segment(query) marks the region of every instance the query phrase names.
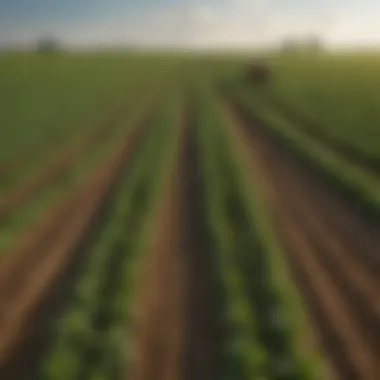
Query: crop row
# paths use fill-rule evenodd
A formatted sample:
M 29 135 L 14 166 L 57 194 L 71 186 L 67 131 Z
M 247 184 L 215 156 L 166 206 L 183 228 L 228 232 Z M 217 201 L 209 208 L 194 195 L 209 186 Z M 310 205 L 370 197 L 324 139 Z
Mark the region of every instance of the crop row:
M 110 125 L 106 136 L 100 141 L 89 141 L 87 147 L 82 149 L 80 145 L 72 148 L 66 146 L 55 161 L 44 163 L 36 177 L 19 184 L 12 190 L 4 194 L 2 201 L 6 201 L 8 194 L 11 201 L 19 192 L 21 196 L 10 205 L 7 222 L 3 229 L 0 244 L 0 249 L 5 251 L 10 248 L 16 237 L 24 232 L 28 227 L 56 202 L 60 200 L 71 189 L 83 180 L 91 170 L 97 166 L 112 150 L 116 142 L 125 137 L 131 128 L 151 104 L 153 95 L 145 96 L 136 104 L 131 101 L 129 113 L 119 120 L 115 120 L 114 125 Z
M 206 92 L 201 102 L 202 110 L 200 114 L 200 141 L 202 146 L 209 225 L 212 230 L 216 263 L 219 269 L 221 288 L 225 297 L 223 318 L 228 332 L 227 343 L 225 353 L 227 358 L 225 372 L 225 379 L 241 378 L 270 379 L 320 379 L 322 368 L 319 357 L 303 353 L 298 340 L 303 331 L 304 312 L 286 270 L 281 253 L 261 202 L 261 198 L 257 192 L 252 190 L 248 172 L 236 149 L 237 145 L 231 143 L 226 130 L 226 125 L 212 96 Z
M 146 239 L 151 210 L 160 191 L 163 174 L 166 170 L 175 148 L 176 127 L 178 123 L 178 102 L 172 99 L 163 109 L 137 156 L 130 173 L 126 173 L 112 206 L 104 222 L 104 227 L 99 236 L 89 247 L 89 259 L 82 277 L 74 292 L 71 304 L 59 323 L 56 334 L 56 342 L 53 349 L 45 361 L 42 371 L 42 377 L 50 380 L 59 379 L 108 379 L 119 375 L 127 369 L 125 361 L 130 357 L 131 343 L 128 330 L 132 323 L 133 313 L 133 298 L 136 292 L 135 283 L 139 270 L 140 258 Z
M 377 177 L 360 166 L 348 161 L 344 158 L 336 151 L 303 133 L 282 115 L 263 102 L 251 91 L 246 87 L 237 85 L 233 85 L 227 90 L 231 99 L 243 114 L 252 121 L 264 125 L 267 131 L 276 139 L 280 140 L 283 145 L 289 148 L 291 152 L 299 157 L 304 161 L 311 165 L 325 177 L 330 182 L 350 196 L 360 202 L 371 212 L 377 217 L 380 211 L 380 182 Z
M 117 100 L 113 100 L 113 104 L 103 106 L 101 114 L 83 122 L 73 129 L 71 125 L 64 126 L 57 131 L 51 125 L 51 133 L 57 137 L 54 139 L 41 135 L 37 143 L 30 139 L 28 146 L 20 150 L 14 149 L 15 154 L 7 160 L 2 161 L 0 184 L 1 189 L 5 191 L 19 185 L 21 182 L 38 176 L 40 169 L 54 161 L 58 155 L 63 153 L 69 149 L 77 149 L 86 139 L 98 141 L 101 136 L 108 136 L 108 131 L 113 131 L 116 123 L 132 109 L 134 104 L 137 104 L 137 100 L 143 98 L 146 93 L 159 85 L 157 77 L 149 83 L 146 79 L 136 78 L 124 89 L 124 93 Z M 25 124 L 25 128 L 31 127 Z
M 101 119 L 105 113 L 120 101 L 128 91 L 135 92 L 142 82 L 149 83 L 176 71 L 178 65 L 175 60 L 166 60 L 159 57 L 146 57 L 142 55 L 82 54 L 70 54 L 57 57 L 50 61 L 32 54 L 8 56 L 0 54 L 0 98 L 2 106 L 0 121 L 2 128 L 2 138 L 0 142 L 0 161 L 5 161 L 31 147 L 40 147 L 36 150 L 49 150 L 49 145 L 59 146 L 62 141 L 67 141 L 88 127 L 92 127 L 91 122 Z
M 357 56 L 323 54 L 316 56 L 275 57 L 269 61 L 274 73 L 273 80 L 259 92 L 266 95 L 273 99 L 279 100 L 300 114 L 304 115 L 313 120 L 317 131 L 334 140 L 350 146 L 365 155 L 374 159 L 380 157 L 380 152 L 376 132 L 380 117 L 378 106 L 379 96 L 379 57 L 369 55 Z

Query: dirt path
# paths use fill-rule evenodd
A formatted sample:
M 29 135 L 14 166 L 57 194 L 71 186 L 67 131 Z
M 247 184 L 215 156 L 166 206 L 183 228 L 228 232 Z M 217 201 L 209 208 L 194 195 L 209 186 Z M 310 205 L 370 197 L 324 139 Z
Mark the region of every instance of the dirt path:
M 285 149 L 266 134 L 263 129 L 250 123 L 237 108 L 230 104 L 224 107 L 225 114 L 238 138 L 250 155 L 253 168 L 260 176 L 263 185 L 263 190 L 270 204 L 274 222 L 285 247 L 290 266 L 308 305 L 311 314 L 326 350 L 342 380 L 357 379 L 374 380 L 380 378 L 380 368 L 378 363 L 380 358 L 380 281 L 379 274 L 380 230 L 375 226 L 366 224 L 351 206 L 347 204 L 303 165 L 295 160 Z
M 13 380 L 20 369 L 18 364 L 25 362 L 28 358 L 22 355 L 31 355 L 23 351 L 23 346 L 34 347 L 29 340 L 33 338 L 35 347 L 38 347 L 41 337 L 34 335 L 35 324 L 45 317 L 40 315 L 36 318 L 44 302 L 50 295 L 51 288 L 55 286 L 58 278 L 64 282 L 63 274 L 73 258 L 77 248 L 83 241 L 95 222 L 107 197 L 115 183 L 121 170 L 130 160 L 137 146 L 147 129 L 148 124 L 145 120 L 142 126 L 136 128 L 127 138 L 120 141 L 114 152 L 103 164 L 100 168 L 96 168 L 86 181 L 71 193 L 49 217 L 40 228 L 20 245 L 20 252 L 16 255 L 11 257 L 9 262 L 1 268 L 0 279 L 0 373 L 2 378 Z M 50 311 L 45 306 L 46 312 Z
M 120 107 L 106 120 L 101 123 L 95 128 L 87 132 L 82 136 L 80 136 L 68 146 L 66 146 L 53 157 L 51 162 L 49 162 L 35 175 L 27 179 L 19 184 L 0 197 L 0 222 L 6 222 L 7 217 L 42 189 L 52 183 L 64 172 L 75 166 L 76 163 L 101 144 L 109 137 L 114 130 L 116 125 L 128 111 L 128 107 L 131 107 L 131 103 Z
M 202 185 L 199 181 L 195 125 L 188 115 L 181 141 L 181 147 L 175 170 L 165 191 L 157 218 L 154 232 L 147 254 L 147 264 L 142 275 L 141 294 L 139 298 L 137 319 L 135 365 L 127 378 L 133 380 L 219 380 L 221 375 L 218 371 L 220 367 L 220 352 L 222 348 L 221 336 L 218 323 L 217 294 L 213 285 L 213 274 L 211 268 L 211 259 L 207 244 L 207 239 L 202 212 Z

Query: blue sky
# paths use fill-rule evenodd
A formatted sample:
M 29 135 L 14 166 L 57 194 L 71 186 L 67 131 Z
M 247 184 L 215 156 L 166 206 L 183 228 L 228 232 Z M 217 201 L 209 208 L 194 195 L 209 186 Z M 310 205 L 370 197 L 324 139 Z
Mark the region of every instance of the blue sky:
M 0 43 L 28 43 L 43 35 L 53 35 L 72 45 L 85 45 L 89 44 L 135 42 L 155 45 L 159 44 L 209 46 L 252 46 L 272 43 L 286 36 L 301 36 L 311 33 L 320 35 L 331 45 L 367 45 L 380 44 L 380 0 L 209 0 L 0 0 Z

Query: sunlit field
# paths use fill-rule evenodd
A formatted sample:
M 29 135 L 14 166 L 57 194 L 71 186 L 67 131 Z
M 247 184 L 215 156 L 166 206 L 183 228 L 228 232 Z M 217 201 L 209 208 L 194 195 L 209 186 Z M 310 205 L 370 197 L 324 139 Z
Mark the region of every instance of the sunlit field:
M 281 380 L 376 379 L 379 372 L 380 168 L 380 56 L 367 54 L 208 53 L 210 54 L 133 52 L 123 53 L 6 53 L 0 54 L 0 374 L 2 380 L 41 379 L 45 380 L 156 379 Z M 247 75 L 249 65 L 259 59 L 271 73 L 267 82 L 255 83 Z

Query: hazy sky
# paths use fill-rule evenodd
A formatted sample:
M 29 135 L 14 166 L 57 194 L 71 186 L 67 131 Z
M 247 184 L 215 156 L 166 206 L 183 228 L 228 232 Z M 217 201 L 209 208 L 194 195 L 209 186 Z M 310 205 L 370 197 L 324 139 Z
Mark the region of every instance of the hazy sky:
M 0 0 L 0 43 L 23 43 L 33 41 L 41 35 L 54 35 L 71 44 L 81 45 L 85 44 L 133 42 L 153 44 L 220 46 L 249 46 L 273 42 L 284 36 L 291 35 L 303 35 L 307 33 L 318 33 L 332 44 L 362 44 L 367 45 L 380 44 L 380 0 L 374 0 L 175 0 Z

